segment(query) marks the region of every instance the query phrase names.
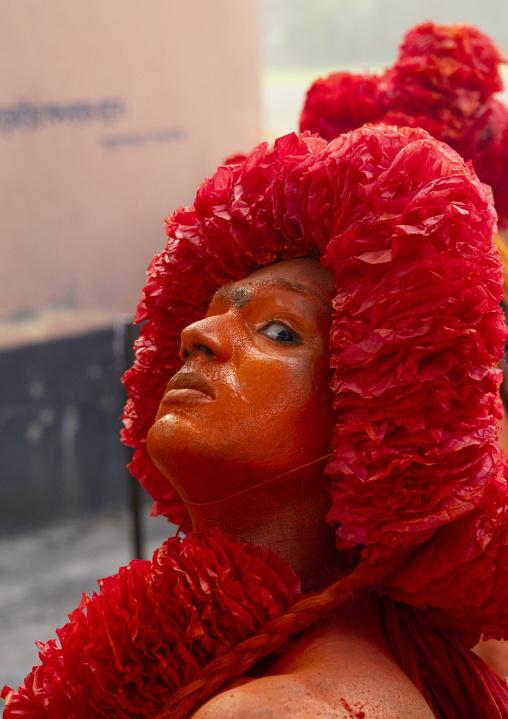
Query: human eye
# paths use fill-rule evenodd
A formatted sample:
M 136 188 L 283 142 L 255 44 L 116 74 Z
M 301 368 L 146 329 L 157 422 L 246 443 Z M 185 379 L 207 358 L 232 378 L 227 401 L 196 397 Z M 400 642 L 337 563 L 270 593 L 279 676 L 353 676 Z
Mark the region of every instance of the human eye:
M 283 323 L 274 321 L 262 328 L 259 332 L 270 339 L 280 344 L 289 346 L 294 345 L 299 345 L 302 341 L 300 336 L 293 330 Z

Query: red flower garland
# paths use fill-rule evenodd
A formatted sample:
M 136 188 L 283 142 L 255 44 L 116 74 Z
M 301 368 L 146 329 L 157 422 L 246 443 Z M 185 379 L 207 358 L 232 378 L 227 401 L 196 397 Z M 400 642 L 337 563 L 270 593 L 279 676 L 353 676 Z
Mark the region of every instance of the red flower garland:
M 57 631 L 60 647 L 55 640 L 38 644 L 42 663 L 34 668 L 16 692 L 5 686 L 1 696 L 7 700 L 3 718 L 20 717 L 63 719 L 87 719 L 98 716 L 121 719 L 150 718 L 156 715 L 175 691 L 195 676 L 199 669 L 212 659 L 226 653 L 244 639 L 254 634 L 270 620 L 284 613 L 297 598 L 300 582 L 287 563 L 261 547 L 234 542 L 221 532 L 206 534 L 191 534 L 182 542 L 175 538 L 167 540 L 155 553 L 152 562 L 134 560 L 117 574 L 100 581 L 100 593 L 90 599 L 85 594 L 79 607 L 69 615 L 70 622 Z
M 472 160 L 478 177 L 493 188 L 500 225 L 508 226 L 508 109 L 491 96 L 504 88 L 498 68 L 504 60 L 490 37 L 469 25 L 437 25 L 427 21 L 415 27 L 406 34 L 400 46 L 397 62 L 380 76 L 334 73 L 324 79 L 318 79 L 309 89 L 300 119 L 300 131 L 310 130 L 330 141 L 342 133 L 359 127 L 366 122 L 381 122 L 392 125 L 424 128 L 437 139 L 448 143 L 467 160 Z

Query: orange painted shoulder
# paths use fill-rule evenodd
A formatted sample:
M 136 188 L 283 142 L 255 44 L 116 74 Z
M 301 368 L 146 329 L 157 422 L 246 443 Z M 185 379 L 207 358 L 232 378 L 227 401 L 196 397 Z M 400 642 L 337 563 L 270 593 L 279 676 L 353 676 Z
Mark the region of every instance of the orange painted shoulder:
M 407 687 L 404 682 L 393 682 L 391 690 L 379 686 L 376 677 L 370 677 L 369 686 L 339 685 L 325 695 L 310 682 L 302 682 L 295 676 L 273 676 L 257 679 L 219 694 L 204 705 L 193 715 L 193 719 L 317 719 L 402 719 L 434 719 L 434 715 L 414 685 Z
M 433 719 L 434 715 L 416 687 L 403 672 L 387 647 L 378 624 L 376 612 L 364 607 L 360 610 L 352 608 L 340 611 L 317 629 L 308 632 L 287 652 L 265 666 L 261 676 L 222 692 L 203 705 L 194 715 L 194 719 L 318 719 Z

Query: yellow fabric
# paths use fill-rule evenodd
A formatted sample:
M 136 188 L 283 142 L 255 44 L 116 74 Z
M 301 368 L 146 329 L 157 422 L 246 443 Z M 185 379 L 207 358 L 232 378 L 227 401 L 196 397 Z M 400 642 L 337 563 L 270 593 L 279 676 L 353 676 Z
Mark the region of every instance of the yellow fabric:
M 498 232 L 494 236 L 494 243 L 500 253 L 503 263 L 504 284 L 503 285 L 503 300 L 508 307 L 508 247 L 505 242 L 502 236 Z

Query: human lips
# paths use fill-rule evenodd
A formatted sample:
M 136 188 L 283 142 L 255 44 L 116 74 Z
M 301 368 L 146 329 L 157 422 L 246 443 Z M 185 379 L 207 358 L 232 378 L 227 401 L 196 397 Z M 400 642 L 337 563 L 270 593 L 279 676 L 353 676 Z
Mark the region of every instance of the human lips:
M 210 383 L 205 376 L 198 372 L 191 370 L 181 370 L 173 376 L 168 385 L 164 401 L 184 401 L 188 399 L 199 399 L 200 397 L 210 399 L 215 399 L 215 393 Z

